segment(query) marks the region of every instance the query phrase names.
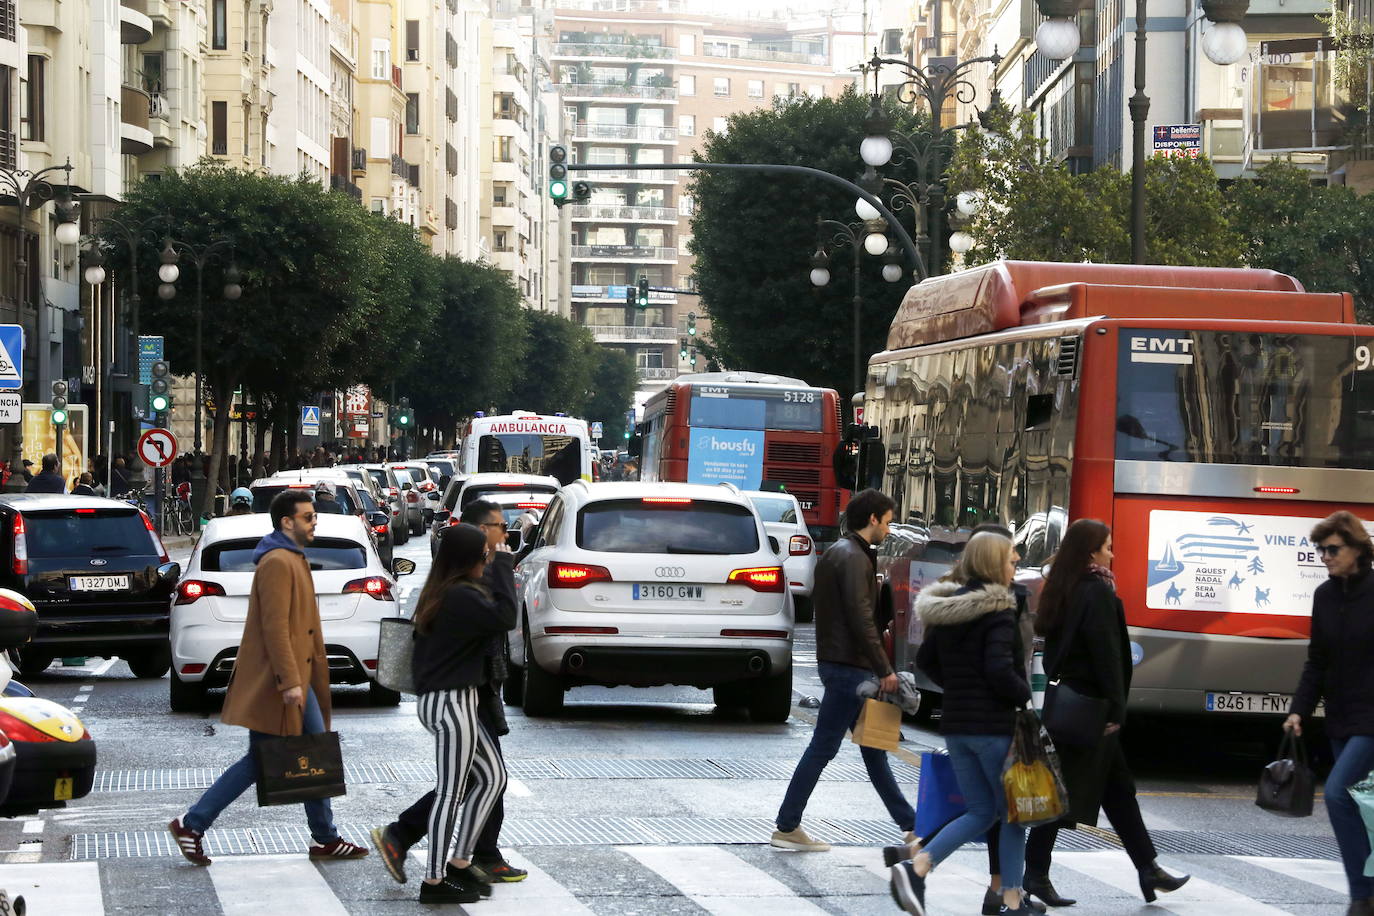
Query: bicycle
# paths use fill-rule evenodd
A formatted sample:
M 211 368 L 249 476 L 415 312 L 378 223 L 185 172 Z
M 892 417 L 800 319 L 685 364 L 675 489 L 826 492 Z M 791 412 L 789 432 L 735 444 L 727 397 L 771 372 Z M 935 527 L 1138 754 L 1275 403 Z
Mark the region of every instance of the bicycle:
M 122 494 L 117 495 L 115 498 L 125 502 L 146 513 L 147 507 L 146 496 L 144 487 L 135 487 Z
M 164 529 L 167 533 L 175 535 L 190 535 L 193 529 L 193 514 L 190 502 L 191 488 L 189 483 L 182 483 L 164 497 L 163 504 Z

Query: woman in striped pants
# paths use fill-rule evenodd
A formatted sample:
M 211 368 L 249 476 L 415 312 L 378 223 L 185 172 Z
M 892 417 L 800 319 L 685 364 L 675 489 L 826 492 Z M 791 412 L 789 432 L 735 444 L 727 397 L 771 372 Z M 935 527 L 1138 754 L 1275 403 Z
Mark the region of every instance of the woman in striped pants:
M 478 527 L 462 523 L 445 531 L 429 577 L 419 597 L 415 617 L 414 675 L 421 723 L 435 737 L 437 781 L 435 802 L 430 812 L 428 866 L 418 899 L 425 903 L 473 903 L 492 891 L 470 869 L 474 843 L 493 807 L 504 791 L 508 776 L 494 740 L 478 722 L 479 689 L 487 677 L 486 653 L 492 637 L 511 629 L 515 623 L 514 583 L 510 563 L 495 564 L 490 588 L 480 581 L 492 554 L 485 535 Z M 470 775 L 475 785 L 463 803 Z

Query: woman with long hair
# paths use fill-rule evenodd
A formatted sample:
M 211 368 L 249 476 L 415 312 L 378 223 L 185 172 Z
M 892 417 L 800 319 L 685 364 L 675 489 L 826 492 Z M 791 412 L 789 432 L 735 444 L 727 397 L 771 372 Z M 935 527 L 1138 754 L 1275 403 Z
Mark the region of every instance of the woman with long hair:
M 1043 664 L 1048 681 L 1068 686 L 1081 695 L 1105 700 L 1106 718 L 1100 740 L 1087 746 L 1056 741 L 1072 809 L 1066 823 L 1096 825 L 1099 809 L 1104 811 L 1136 868 L 1144 900 L 1154 902 L 1157 891 L 1175 891 L 1191 877 L 1170 875 L 1156 863 L 1156 849 L 1144 825 L 1136 796 L 1136 788 L 1119 741 L 1133 667 L 1123 605 L 1117 594 L 1110 566 L 1113 557 L 1111 531 L 1103 522 L 1082 518 L 1069 526 L 1045 581 L 1036 609 L 1035 631 L 1045 639 Z M 1077 901 L 1058 895 L 1048 876 L 1059 824 L 1033 828 L 1027 838 L 1025 885 L 1028 892 L 1052 906 L 1071 906 Z
M 479 688 L 487 676 L 486 654 L 492 636 L 510 630 L 515 624 L 514 583 L 509 564 L 498 564 L 490 589 L 481 582 L 491 553 L 486 534 L 476 526 L 462 523 L 445 531 L 426 584 L 419 595 L 414 619 L 415 637 L 413 668 L 420 720 L 436 741 L 437 794 L 429 816 L 427 872 L 418 897 L 423 903 L 475 903 L 488 888 L 470 869 L 476 839 L 506 783 L 506 770 L 493 738 L 478 721 Z M 470 774 L 475 784 L 464 806 L 464 795 Z
M 1370 575 L 1374 546 L 1363 522 L 1349 511 L 1338 511 L 1317 524 L 1309 537 L 1331 577 L 1314 590 L 1308 657 L 1283 727 L 1301 737 L 1303 720 L 1313 714 L 1319 701 L 1325 699 L 1325 729 L 1335 760 L 1324 787 L 1324 800 L 1350 886 L 1349 916 L 1374 916 L 1374 879 L 1366 876 L 1365 865 L 1372 847 L 1357 804 L 1347 790 L 1374 769 L 1374 666 L 1374 576 Z
M 967 543 L 960 562 L 964 583 L 942 580 L 922 590 L 915 607 L 927 631 L 917 656 L 917 666 L 944 691 L 941 731 L 945 735 L 951 763 L 967 806 L 964 814 L 938 832 L 921 852 L 891 867 L 891 888 L 894 898 L 909 914 L 924 915 L 925 878 L 937 865 L 966 843 L 982 837 L 999 822 L 1000 913 L 1027 916 L 1034 912 L 1021 893 L 1025 828 L 1004 822 L 1006 808 L 1001 771 L 1012 740 L 1017 710 L 1029 703 L 1031 695 L 1022 655 L 1016 650 L 1015 598 L 1009 589 L 1015 572 L 1011 540 L 987 531 L 973 535 Z

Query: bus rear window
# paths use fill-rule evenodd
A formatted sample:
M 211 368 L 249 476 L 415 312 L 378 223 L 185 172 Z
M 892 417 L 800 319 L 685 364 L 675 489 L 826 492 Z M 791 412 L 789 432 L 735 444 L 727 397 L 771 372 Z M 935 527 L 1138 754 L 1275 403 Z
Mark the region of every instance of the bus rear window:
M 1356 349 L 1370 346 L 1365 337 L 1122 328 L 1120 337 L 1115 456 L 1120 460 L 1136 460 L 1324 468 L 1374 469 L 1374 367 L 1359 368 Z
M 824 392 L 809 390 L 740 390 L 717 388 L 713 386 L 695 389 L 691 398 L 690 423 L 693 428 L 760 429 L 818 432 L 823 430 Z
M 533 434 L 489 434 L 480 437 L 477 448 L 478 473 L 511 473 L 553 476 L 565 485 L 581 477 L 584 442 L 577 437 Z
M 592 502 L 581 511 L 577 526 L 577 545 L 586 550 L 621 553 L 730 555 L 755 553 L 759 544 L 755 517 L 746 506 L 697 499 L 688 505 L 656 505 L 633 499 Z

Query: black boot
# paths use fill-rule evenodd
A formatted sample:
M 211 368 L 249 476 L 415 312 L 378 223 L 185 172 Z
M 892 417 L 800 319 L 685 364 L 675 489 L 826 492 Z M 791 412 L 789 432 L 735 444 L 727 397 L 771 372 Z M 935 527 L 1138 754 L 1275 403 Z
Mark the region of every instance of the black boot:
M 1037 874 L 1027 870 L 1024 875 L 1023 886 L 1026 893 L 1049 906 L 1058 907 L 1066 907 L 1076 905 L 1076 899 L 1066 898 L 1058 894 L 1051 882 L 1047 874 Z
M 1157 863 L 1153 863 L 1148 867 L 1138 871 L 1141 890 L 1146 902 L 1154 902 L 1156 898 L 1156 891 L 1171 892 L 1180 888 L 1190 879 L 1190 875 L 1174 876 L 1165 871 Z

